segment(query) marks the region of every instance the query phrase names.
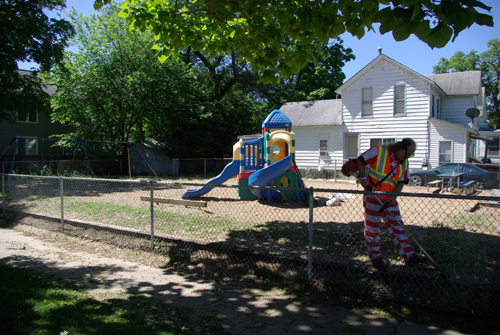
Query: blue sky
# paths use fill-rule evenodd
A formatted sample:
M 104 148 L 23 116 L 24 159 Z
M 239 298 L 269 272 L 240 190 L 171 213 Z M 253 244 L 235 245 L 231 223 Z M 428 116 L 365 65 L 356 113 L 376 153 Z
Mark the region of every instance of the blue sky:
M 404 41 L 400 42 L 394 41 L 391 33 L 380 35 L 376 26 L 376 32 L 369 32 L 360 40 L 347 33 L 340 36 L 344 42 L 344 47 L 350 47 L 357 59 L 346 64 L 343 71 L 348 79 L 355 74 L 378 55 L 378 48 L 381 47 L 384 54 L 423 75 L 432 74 L 432 67 L 437 64 L 442 57 L 449 58 L 457 51 L 462 51 L 467 53 L 474 49 L 480 53 L 487 50 L 487 42 L 492 39 L 496 38 L 500 38 L 500 0 L 482 0 L 483 3 L 493 8 L 490 13 L 493 17 L 494 21 L 494 27 L 481 26 L 475 25 L 469 29 L 462 31 L 454 42 L 451 42 L 443 48 L 437 49 L 432 49 L 412 35 L 411 37 Z M 73 6 L 78 12 L 82 12 L 87 15 L 93 11 L 93 0 L 67 0 L 67 7 L 66 12 Z M 38 67 L 33 63 L 19 63 L 19 68 L 28 70 L 32 67 Z
M 396 42 L 390 32 L 382 36 L 376 27 L 376 32 L 369 32 L 360 40 L 349 34 L 344 34 L 340 37 L 344 40 L 344 47 L 350 47 L 357 58 L 349 63 L 342 69 L 348 79 L 354 75 L 378 55 L 378 47 L 382 47 L 382 53 L 417 72 L 423 75 L 427 75 L 432 74 L 433 66 L 437 65 L 439 61 L 442 57 L 449 59 L 456 51 L 462 51 L 467 54 L 473 49 L 480 53 L 488 49 L 487 42 L 495 38 L 500 38 L 500 0 L 482 0 L 483 3 L 492 8 L 489 14 L 493 16 L 494 23 L 494 27 L 474 25 L 469 29 L 463 30 L 453 42 L 449 42 L 444 48 L 436 49 L 431 49 L 429 46 L 412 35 L 406 41 Z

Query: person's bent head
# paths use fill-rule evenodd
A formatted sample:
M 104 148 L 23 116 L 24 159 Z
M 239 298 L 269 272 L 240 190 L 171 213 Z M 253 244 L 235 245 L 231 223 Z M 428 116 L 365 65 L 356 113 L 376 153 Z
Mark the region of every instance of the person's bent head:
M 413 157 L 415 153 L 416 149 L 416 143 L 413 139 L 409 138 L 405 138 L 400 141 L 392 143 L 391 143 L 387 146 L 388 150 L 393 152 L 394 156 L 401 162 L 402 162 L 406 159 Z

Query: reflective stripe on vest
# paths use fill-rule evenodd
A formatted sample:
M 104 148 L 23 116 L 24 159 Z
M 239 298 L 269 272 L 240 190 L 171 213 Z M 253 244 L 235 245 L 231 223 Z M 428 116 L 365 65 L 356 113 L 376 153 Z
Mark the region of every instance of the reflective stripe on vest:
M 391 153 L 386 146 L 378 146 L 378 150 L 377 161 L 369 165 L 369 170 L 372 181 L 375 185 L 385 178 L 392 170 L 390 163 L 390 157 Z M 408 161 L 405 159 L 403 164 L 398 164 L 396 169 L 396 173 L 394 177 L 389 176 L 379 185 L 377 187 L 376 191 L 392 192 L 394 188 L 397 184 L 403 173 L 407 169 Z

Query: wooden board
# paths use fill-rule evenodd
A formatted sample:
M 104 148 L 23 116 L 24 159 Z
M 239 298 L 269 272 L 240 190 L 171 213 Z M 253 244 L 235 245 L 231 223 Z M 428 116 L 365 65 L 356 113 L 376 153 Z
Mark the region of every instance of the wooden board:
M 177 199 L 167 198 L 157 197 L 153 197 L 153 202 L 156 203 L 164 203 L 176 205 L 192 206 L 197 207 L 207 207 L 207 202 L 205 201 L 197 201 L 193 200 Z M 140 199 L 142 201 L 146 201 L 150 202 L 151 198 L 148 196 L 141 196 Z
M 428 183 L 427 184 L 427 191 L 429 191 L 429 187 L 433 186 L 436 187 L 441 187 L 442 181 L 443 180 L 434 180 L 436 181 L 432 181 Z
M 485 207 L 500 208 L 500 203 L 479 203 L 479 205 Z
M 474 212 L 477 210 L 481 207 L 485 207 L 500 208 L 500 203 L 492 203 L 478 202 L 468 211 L 473 212 Z

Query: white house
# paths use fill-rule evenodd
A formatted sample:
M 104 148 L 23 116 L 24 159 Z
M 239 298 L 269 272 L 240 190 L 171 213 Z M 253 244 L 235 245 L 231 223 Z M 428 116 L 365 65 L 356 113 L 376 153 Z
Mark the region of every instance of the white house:
M 410 159 L 410 169 L 415 170 L 435 167 L 443 162 L 468 162 L 476 160 L 481 156 L 479 143 L 486 139 L 476 130 L 486 124 L 485 98 L 480 71 L 461 72 L 424 76 L 416 72 L 383 54 L 379 47 L 379 55 L 372 61 L 336 90 L 343 99 L 284 103 L 280 109 L 291 121 L 296 137 L 296 163 L 302 169 L 322 167 L 327 170 L 339 170 L 344 160 L 357 156 L 374 145 L 398 141 L 406 137 L 413 138 L 417 144 L 416 156 Z M 469 115 L 478 117 L 470 118 L 464 113 L 469 109 L 476 112 Z

